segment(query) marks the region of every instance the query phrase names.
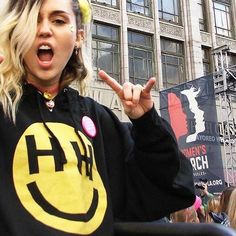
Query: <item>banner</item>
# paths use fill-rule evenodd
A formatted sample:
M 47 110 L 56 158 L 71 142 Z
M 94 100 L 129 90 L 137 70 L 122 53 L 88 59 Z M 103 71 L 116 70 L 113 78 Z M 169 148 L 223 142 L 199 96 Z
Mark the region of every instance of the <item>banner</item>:
M 200 184 L 201 180 L 207 180 L 208 188 L 209 192 L 217 194 L 221 192 L 225 187 L 222 158 L 221 157 L 221 149 L 217 118 L 216 109 L 214 87 L 213 76 L 209 75 L 162 91 L 160 93 L 160 108 L 161 116 L 169 122 L 173 129 L 180 148 L 183 154 L 190 159 L 193 169 L 194 178 L 195 184 Z

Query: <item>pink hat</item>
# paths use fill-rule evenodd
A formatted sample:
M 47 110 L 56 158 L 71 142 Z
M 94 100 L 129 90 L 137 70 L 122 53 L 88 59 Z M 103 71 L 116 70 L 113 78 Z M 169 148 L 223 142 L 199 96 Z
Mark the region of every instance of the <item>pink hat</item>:
M 198 211 L 198 207 L 199 209 L 202 204 L 202 201 L 200 197 L 196 196 L 196 197 L 195 201 L 193 205 L 196 211 L 197 209 Z

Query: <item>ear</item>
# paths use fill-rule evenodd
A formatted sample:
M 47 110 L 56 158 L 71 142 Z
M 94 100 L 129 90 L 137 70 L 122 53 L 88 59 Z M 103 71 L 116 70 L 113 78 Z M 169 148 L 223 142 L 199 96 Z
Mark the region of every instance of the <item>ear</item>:
M 83 29 L 79 29 L 77 32 L 76 43 L 76 45 L 78 48 L 81 47 L 82 43 L 83 45 L 84 37 L 84 30 Z

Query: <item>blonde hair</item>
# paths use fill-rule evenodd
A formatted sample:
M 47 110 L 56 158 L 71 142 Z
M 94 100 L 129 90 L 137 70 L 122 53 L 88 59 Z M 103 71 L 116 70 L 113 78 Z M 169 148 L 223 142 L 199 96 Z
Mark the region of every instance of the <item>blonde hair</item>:
M 173 223 L 182 222 L 195 223 L 199 223 L 199 221 L 196 210 L 195 209 L 192 205 L 191 207 L 186 208 L 175 212 L 170 214 L 170 218 L 172 222 Z
M 17 106 L 21 97 L 22 93 L 21 81 L 23 76 L 25 72 L 23 64 L 23 58 L 25 54 L 29 49 L 33 42 L 36 34 L 37 19 L 38 18 L 34 16 L 38 14 L 40 6 L 39 0 L 32 4 L 32 0 L 25 3 L 19 2 L 14 6 L 8 1 L 5 6 L 0 15 L 0 53 L 4 56 L 4 60 L 0 66 L 0 101 L 5 115 L 12 118 L 15 122 L 15 117 Z
M 228 205 L 228 215 L 230 223 L 230 226 L 235 229 L 236 229 L 236 187 L 231 194 L 230 197 Z
M 213 220 L 209 214 L 209 212 L 219 213 L 217 212 L 219 212 L 220 200 L 218 197 L 214 197 L 210 199 L 209 199 L 207 203 L 206 212 L 206 217 L 205 222 L 208 223 L 213 223 Z
M 230 197 L 233 191 L 236 187 L 234 186 L 230 186 L 226 188 L 225 188 L 222 193 L 220 197 L 220 201 L 219 212 L 226 212 L 224 213 L 228 214 L 228 205 Z
M 2 3 L 0 15 L 0 55 L 4 55 L 4 60 L 0 66 L 0 101 L 4 114 L 15 123 L 17 108 L 22 95 L 22 87 L 23 79 L 26 73 L 23 61 L 24 56 L 32 45 L 36 36 L 38 15 L 43 0 L 23 0 L 13 1 L 9 0 Z M 90 77 L 92 69 L 88 62 L 86 66 L 85 66 L 83 58 L 85 57 L 81 47 L 76 51 L 74 51 L 62 73 L 60 84 L 61 88 L 68 85 L 73 81 L 78 82 L 78 86 L 82 95 L 84 92 L 85 84 L 84 79 Z M 91 11 L 90 4 L 85 0 L 76 0 L 71 0 L 72 6 L 76 19 L 77 28 L 83 28 L 91 19 Z M 79 5 L 81 1 L 82 5 L 83 5 L 81 10 Z

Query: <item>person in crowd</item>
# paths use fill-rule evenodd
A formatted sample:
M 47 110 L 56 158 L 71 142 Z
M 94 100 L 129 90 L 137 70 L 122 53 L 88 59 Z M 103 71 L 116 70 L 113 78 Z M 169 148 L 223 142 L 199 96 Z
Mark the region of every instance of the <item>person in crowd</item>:
M 227 212 L 230 224 L 231 227 L 236 230 L 236 189 L 235 186 L 230 196 L 229 202 L 228 205 Z
M 214 195 L 208 191 L 208 186 L 207 184 L 208 180 L 206 179 L 200 179 L 200 184 L 196 184 L 195 187 L 199 190 L 201 199 L 202 199 L 202 205 L 204 208 L 204 210 L 206 213 L 207 203 L 210 199 L 214 197 Z
M 212 218 L 212 222 L 220 224 L 225 226 L 228 227 L 230 226 L 230 222 L 228 216 L 225 212 L 216 212 L 218 213 L 212 212 L 210 212 L 208 213 L 211 218 Z
M 219 212 L 219 208 L 220 202 L 219 198 L 215 196 L 215 197 L 212 198 L 208 200 L 205 214 L 205 223 L 212 223 L 214 222 L 210 214 L 208 213 L 217 213 Z
M 200 197 L 196 195 L 195 197 L 195 201 L 193 205 L 196 211 L 201 207 L 202 203 L 202 201 Z
M 53 236 L 79 235 L 108 236 L 113 235 L 113 221 L 152 221 L 163 217 L 173 212 L 193 205 L 195 198 L 192 169 L 190 162 L 180 152 L 173 132 L 168 123 L 160 117 L 155 109 L 151 91 L 155 84 L 155 78 L 150 78 L 144 86 L 127 82 L 121 85 L 104 71 L 99 72 L 100 79 L 109 86 L 120 99 L 125 113 L 130 119 L 130 123 L 122 123 L 110 109 L 83 95 L 85 82 L 92 75 L 85 58 L 86 25 L 91 23 L 91 6 L 87 0 L 9 0 L 1 2 L 0 19 L 0 99 L 0 235 L 15 236 Z M 77 89 L 71 88 L 72 83 Z
M 218 223 L 224 225 L 228 227 L 230 226 L 230 220 L 228 215 L 229 211 L 229 203 L 230 197 L 232 193 L 235 188 L 234 186 L 230 186 L 226 188 L 225 188 L 220 196 L 220 201 L 218 209 L 218 212 L 209 212 L 209 216 L 212 218 L 213 222 Z
M 204 207 L 202 205 L 202 201 L 200 197 L 196 195 L 196 199 L 195 200 L 194 205 L 193 205 L 197 213 L 198 218 L 200 223 L 204 223 L 205 221 L 205 214 Z
M 226 212 L 224 213 L 228 214 L 228 205 L 231 194 L 235 188 L 235 186 L 229 186 L 227 187 L 223 190 L 223 191 L 220 196 L 220 199 L 219 212 Z
M 185 223 L 200 223 L 197 213 L 194 207 L 195 206 L 192 206 L 187 208 L 171 213 L 170 215 L 170 219 L 172 223 L 182 222 Z

